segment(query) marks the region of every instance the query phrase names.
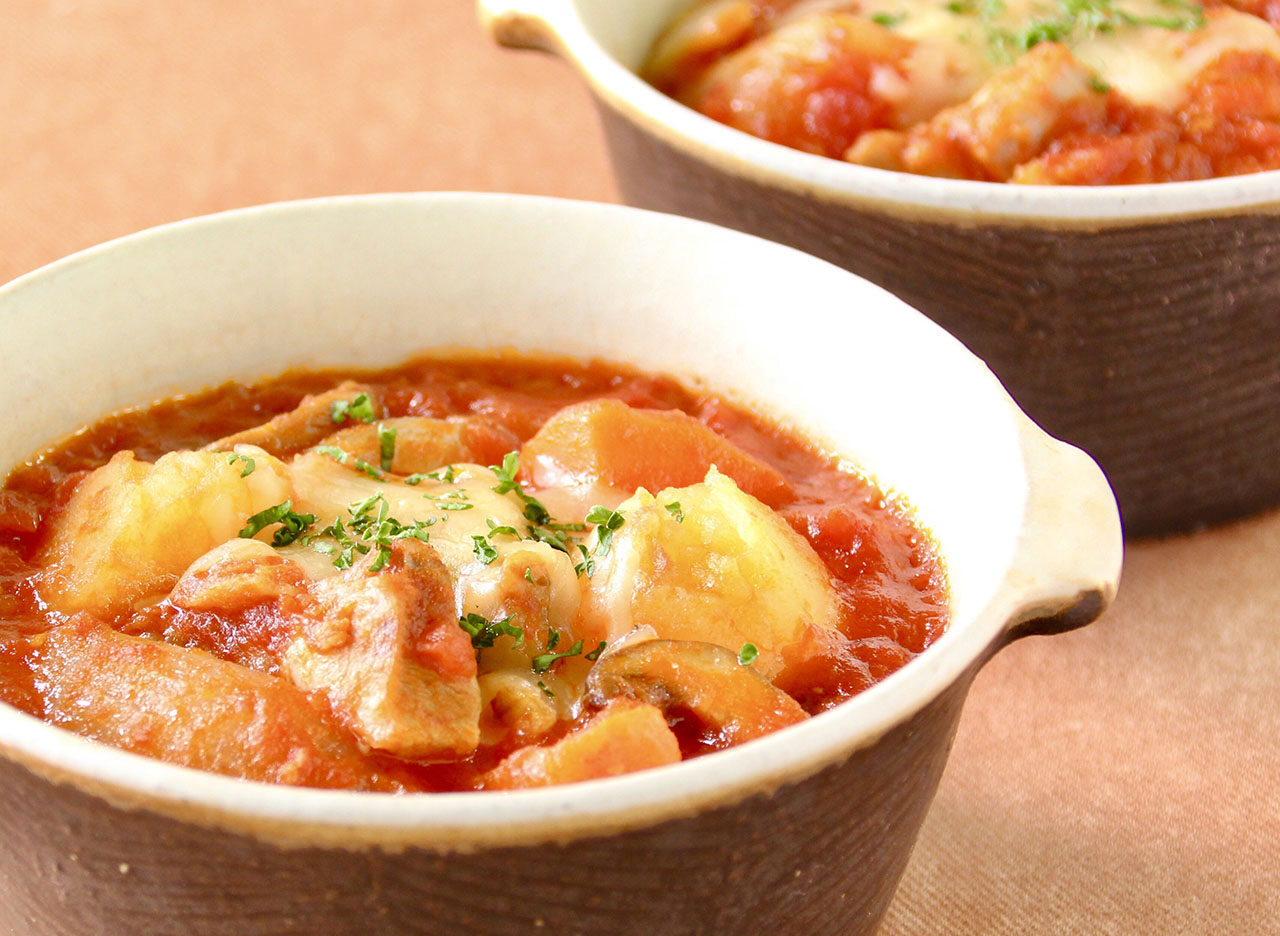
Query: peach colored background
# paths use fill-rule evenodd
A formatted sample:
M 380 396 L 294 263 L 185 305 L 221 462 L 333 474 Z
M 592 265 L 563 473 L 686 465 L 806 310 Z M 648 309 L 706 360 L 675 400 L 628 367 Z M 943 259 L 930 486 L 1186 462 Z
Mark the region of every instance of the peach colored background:
M 6 0 L 0 7 L 0 281 L 107 238 L 177 218 L 264 201 L 340 193 L 425 189 L 509 190 L 608 200 L 616 197 L 587 93 L 569 70 L 551 59 L 493 49 L 474 25 L 470 0 L 373 0 L 343 4 L 298 0 Z M 1280 934 L 1280 515 L 1274 514 L 1213 532 L 1130 548 L 1120 600 L 1104 620 L 1077 635 L 1027 641 L 1003 653 L 977 680 L 936 805 L 884 930 L 885 936 L 1044 934 Z

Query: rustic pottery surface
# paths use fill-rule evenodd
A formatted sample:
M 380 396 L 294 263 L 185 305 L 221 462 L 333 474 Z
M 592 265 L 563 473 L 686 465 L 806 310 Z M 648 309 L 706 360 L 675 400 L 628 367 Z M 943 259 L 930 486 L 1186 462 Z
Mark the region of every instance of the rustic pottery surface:
M 940 792 L 882 932 L 888 934 L 1211 933 L 1245 935 L 1280 930 L 1280 818 L 1273 807 L 1280 766 L 1280 630 L 1273 625 L 1280 594 L 1280 515 L 1272 514 L 1215 531 L 1131 548 L 1118 604 L 1102 621 L 1074 635 L 1018 643 L 977 676 Z M 0 143 L 0 201 L 7 209 L 0 230 L 0 281 L 108 237 L 193 214 L 275 199 L 362 191 L 444 188 L 524 191 L 602 199 L 616 198 L 588 94 L 568 69 L 549 59 L 501 53 L 475 29 L 470 1 L 374 2 L 347 9 L 295 2 L 170 5 L 21 0 L 0 10 L 9 51 L 0 62 L 0 96 L 8 124 Z

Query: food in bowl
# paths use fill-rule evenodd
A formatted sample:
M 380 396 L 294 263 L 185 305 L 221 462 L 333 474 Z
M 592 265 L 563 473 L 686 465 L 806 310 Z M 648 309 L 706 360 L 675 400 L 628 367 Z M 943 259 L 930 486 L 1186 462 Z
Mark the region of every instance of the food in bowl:
M 701 0 L 672 23 L 656 42 L 642 72 L 655 86 L 716 120 L 776 143 L 862 165 L 938 177 L 1030 184 L 1083 185 L 1147 183 L 1212 178 L 1280 168 L 1280 16 L 1268 5 L 1246 0 L 1202 4 L 1189 0 Z
M 133 752 L 234 777 L 300 786 L 380 791 L 513 789 L 599 778 L 667 764 L 747 742 L 832 707 L 901 667 L 945 630 L 946 579 L 930 538 L 915 527 L 907 510 L 805 438 L 753 415 L 719 395 L 616 365 L 508 355 L 421 359 L 387 371 L 295 372 L 251 386 L 237 383 L 105 417 L 19 467 L 0 493 L 0 571 L 8 596 L 0 623 L 0 699 L 61 727 Z

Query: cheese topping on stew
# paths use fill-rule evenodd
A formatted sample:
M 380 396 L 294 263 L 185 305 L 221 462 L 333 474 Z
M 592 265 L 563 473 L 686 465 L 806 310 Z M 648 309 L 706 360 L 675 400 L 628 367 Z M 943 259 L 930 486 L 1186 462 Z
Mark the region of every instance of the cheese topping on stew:
M 902 666 L 943 630 L 947 606 L 943 575 L 931 544 L 902 508 L 803 439 L 711 395 L 698 395 L 667 379 L 603 365 L 506 357 L 460 361 L 428 360 L 346 381 L 331 373 L 292 375 L 251 389 L 237 385 L 108 417 L 16 470 L 0 493 L 0 700 L 88 737 L 186 766 L 269 783 L 379 791 L 499 790 L 591 779 L 663 765 L 749 741 L 837 704 Z
M 716 119 L 770 140 L 867 165 L 931 174 L 1002 181 L 1085 183 L 1162 181 L 1230 174 L 1280 166 L 1280 35 L 1251 0 L 1208 8 L 1188 0 L 708 0 L 695 6 L 658 40 L 644 74 L 659 87 Z

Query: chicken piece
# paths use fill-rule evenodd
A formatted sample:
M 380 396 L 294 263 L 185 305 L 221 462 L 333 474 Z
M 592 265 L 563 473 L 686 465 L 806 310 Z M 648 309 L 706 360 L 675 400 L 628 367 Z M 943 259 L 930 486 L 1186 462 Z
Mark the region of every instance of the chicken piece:
M 939 112 L 933 119 L 910 130 L 901 153 L 901 167 L 907 171 L 925 175 L 1007 182 L 1019 165 L 1040 154 L 1052 139 L 1067 133 L 1100 125 L 1106 116 L 1109 97 L 1090 69 L 1079 63 L 1066 46 L 1054 43 L 1041 43 L 1019 58 L 1015 64 L 991 77 L 968 101 Z
M 459 626 L 454 609 L 452 579 L 432 547 L 412 539 L 393 542 L 382 570 L 374 572 L 375 553 L 339 575 L 316 583 L 309 589 L 314 600 L 299 616 L 300 632 L 284 652 L 284 669 L 299 689 L 324 693 L 336 713 L 367 746 L 413 760 L 462 758 L 475 750 L 479 740 L 480 699 L 475 654 L 470 638 Z
M 335 405 L 352 402 L 363 394 L 368 398 L 367 418 L 371 420 L 382 417 L 383 410 L 377 394 L 372 388 L 352 381 L 346 381 L 333 389 L 321 394 L 306 396 L 295 409 L 277 416 L 266 423 L 218 440 L 207 446 L 206 451 L 229 451 L 239 444 L 256 446 L 277 457 L 284 457 L 317 444 L 347 422 L 362 422 L 358 415 L 342 416 L 335 413 Z
M 723 123 L 761 138 L 814 153 L 840 158 L 863 132 L 897 126 L 896 89 L 905 83 L 905 64 L 916 43 L 857 15 L 836 12 L 810 15 L 790 21 L 720 60 L 679 96 L 682 102 Z
M 282 464 L 259 451 L 253 472 L 244 477 L 242 463 L 230 464 L 226 452 L 174 452 L 161 457 L 154 465 L 137 461 L 131 451 L 117 453 L 108 463 L 90 474 L 76 489 L 64 511 L 51 521 L 51 537 L 37 559 L 47 569 L 38 587 L 42 598 L 57 610 L 68 613 L 84 610 L 110 616 L 168 593 L 181 573 L 194 561 L 215 546 L 236 537 L 248 517 L 290 498 L 290 487 Z
M 511 755 L 480 778 L 482 789 L 505 790 L 537 787 L 605 778 L 679 762 L 681 757 L 678 741 L 658 708 L 619 699 L 567 736 L 549 746 L 525 748 Z
M 413 539 L 393 540 L 384 558 L 374 549 L 347 571 L 336 570 L 331 557 L 298 546 L 278 551 L 258 541 L 240 540 L 219 547 L 193 565 L 179 582 L 169 601 L 176 607 L 195 614 L 182 615 L 165 633 L 166 639 L 206 649 L 224 658 L 271 673 L 278 668 L 303 691 L 325 694 L 335 715 L 367 746 L 406 758 L 427 759 L 466 756 L 477 745 L 480 702 L 474 650 L 455 613 L 452 578 L 431 546 Z
M 492 421 L 477 417 L 452 417 L 445 419 L 422 417 L 404 417 L 382 420 L 376 424 L 361 424 L 347 427 L 324 439 L 322 444 L 339 448 L 353 456 L 375 466 L 382 464 L 381 431 L 387 428 L 395 432 L 393 455 L 388 471 L 399 475 L 431 472 L 444 466 L 462 463 L 494 464 L 500 462 L 505 454 L 519 447 L 519 438 L 508 429 Z
M 278 550 L 257 539 L 234 539 L 208 552 L 183 573 L 167 602 L 178 613 L 167 615 L 162 638 L 179 646 L 199 648 L 231 662 L 270 674 L 278 673 L 283 652 L 296 633 L 291 615 L 311 600 L 307 589 L 312 567 L 326 565 L 329 573 L 336 573 L 331 560 L 309 550 L 293 547 Z M 313 557 L 321 563 L 297 561 Z
M 236 538 L 217 547 L 198 559 L 183 573 L 170 595 L 170 600 L 176 607 L 199 612 L 238 613 L 265 602 L 277 601 L 285 591 L 300 591 L 306 583 L 302 568 L 265 542 L 255 539 Z
M 34 657 L 33 668 L 44 695 L 46 720 L 85 736 L 133 752 L 174 763 L 243 779 L 310 787 L 392 791 L 414 788 L 411 781 L 360 752 L 353 738 L 287 681 L 249 670 L 199 651 L 121 634 L 82 614 L 69 623 L 49 631 Z
M 609 700 L 622 697 L 653 705 L 666 712 L 691 715 L 701 724 L 711 746 L 722 748 L 737 745 L 808 718 L 797 702 L 763 678 L 752 666 L 741 663 L 736 652 L 707 643 L 688 641 L 652 640 L 635 643 L 602 657 L 588 677 L 589 698 L 594 705 L 603 705 Z
M 812 628 L 835 628 L 838 620 L 837 594 L 826 568 L 811 546 L 777 514 L 739 489 L 730 478 L 711 470 L 704 483 L 661 491 L 656 498 L 643 489 L 617 509 L 624 519 L 605 555 L 597 555 L 595 572 L 588 581 L 577 632 L 591 643 L 603 639 L 611 642 L 637 626 L 650 625 L 660 638 L 707 642 L 733 649 L 752 642 L 760 652 L 754 667 L 769 680 L 782 668 L 781 652 L 806 640 Z M 589 548 L 598 546 L 598 530 Z
M 713 465 L 753 496 L 774 507 L 793 498 L 793 487 L 778 470 L 750 455 L 700 421 L 678 410 L 650 410 L 633 408 L 617 400 L 603 399 L 570 405 L 559 411 L 527 442 L 520 455 L 521 473 L 537 488 L 567 488 L 571 490 L 555 500 L 558 504 L 573 496 L 582 517 L 595 503 L 612 507 L 642 486 L 653 488 L 682 486 L 699 482 Z

